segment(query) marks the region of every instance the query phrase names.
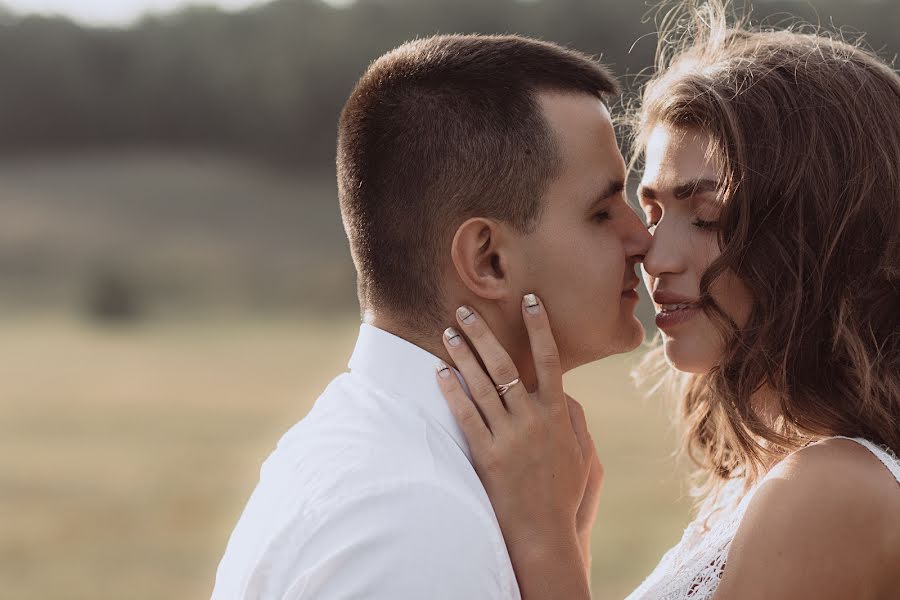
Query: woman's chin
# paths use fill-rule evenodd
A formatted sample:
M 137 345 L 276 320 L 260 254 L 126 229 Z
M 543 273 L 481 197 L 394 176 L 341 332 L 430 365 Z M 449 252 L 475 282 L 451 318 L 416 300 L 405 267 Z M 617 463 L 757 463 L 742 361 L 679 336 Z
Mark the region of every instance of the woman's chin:
M 686 373 L 701 374 L 710 371 L 715 364 L 715 353 L 710 349 L 697 344 L 693 344 L 685 340 L 678 340 L 669 336 L 663 335 L 665 357 L 668 364 L 677 371 Z

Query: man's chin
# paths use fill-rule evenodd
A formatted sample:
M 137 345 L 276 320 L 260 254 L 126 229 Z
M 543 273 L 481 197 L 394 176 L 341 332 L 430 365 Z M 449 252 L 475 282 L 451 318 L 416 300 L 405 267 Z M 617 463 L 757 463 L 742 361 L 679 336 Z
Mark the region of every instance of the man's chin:
M 622 329 L 614 344 L 611 345 L 611 350 L 605 356 L 628 353 L 636 349 L 644 342 L 645 336 L 645 330 L 643 325 L 637 318 L 632 316 L 630 320 Z
M 629 324 L 627 330 L 623 331 L 617 340 L 615 344 L 611 345 L 603 358 L 615 355 L 628 353 L 640 347 L 645 338 L 645 331 L 643 325 L 635 318 L 633 323 Z
M 622 350 L 622 353 L 632 351 L 636 349 L 645 341 L 646 333 L 644 326 L 636 317 L 634 317 L 632 326 L 633 330 L 633 334 L 630 343 L 626 348 Z
M 564 371 L 566 371 L 616 355 L 630 352 L 638 348 L 643 342 L 645 338 L 645 330 L 640 321 L 635 318 L 612 340 L 603 340 L 596 343 L 587 343 L 582 347 L 587 350 L 578 356 L 572 356 L 567 359 L 563 357 Z

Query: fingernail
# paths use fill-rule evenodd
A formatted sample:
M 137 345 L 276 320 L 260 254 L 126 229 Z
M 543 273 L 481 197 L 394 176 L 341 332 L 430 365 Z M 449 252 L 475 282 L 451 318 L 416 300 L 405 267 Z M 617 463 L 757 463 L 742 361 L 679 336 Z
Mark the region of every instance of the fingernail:
M 531 293 L 524 296 L 523 301 L 526 311 L 530 314 L 537 314 L 540 310 L 540 303 L 536 295 Z
M 439 377 L 443 378 L 445 379 L 449 377 L 450 373 L 450 369 L 447 364 L 442 361 L 438 364 L 437 369 Z
M 449 344 L 454 347 L 458 346 L 462 341 L 462 339 L 458 331 L 454 327 L 450 327 L 445 330 L 444 334 L 447 339 Z
M 476 314 L 468 306 L 462 306 L 457 309 L 456 313 L 459 320 L 463 323 L 467 325 L 473 323 L 476 319 Z

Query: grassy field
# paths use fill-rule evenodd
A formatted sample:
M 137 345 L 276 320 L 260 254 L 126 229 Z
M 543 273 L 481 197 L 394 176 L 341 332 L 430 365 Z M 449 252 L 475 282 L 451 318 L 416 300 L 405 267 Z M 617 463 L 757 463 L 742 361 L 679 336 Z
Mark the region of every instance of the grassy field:
M 355 309 L 354 271 L 339 215 L 335 177 L 332 171 L 302 173 L 280 170 L 237 158 L 212 155 L 136 150 L 132 151 L 10 158 L 0 159 L 0 257 L 0 314 L 10 305 L 80 308 L 99 274 L 108 272 L 123 281 L 145 313 L 206 312 L 218 306 L 253 311 L 337 308 L 346 311 Z
M 284 431 L 304 415 L 331 377 L 345 368 L 358 328 L 354 318 L 309 321 L 242 319 L 201 323 L 172 321 L 112 328 L 60 317 L 3 321 L 0 354 L 0 535 L 0 584 L 4 597 L 29 600 L 89 598 L 93 600 L 190 599 L 208 597 L 217 564 L 229 534 L 257 478 L 259 465 Z M 622 597 L 642 579 L 665 549 L 677 539 L 689 512 L 670 453 L 673 443 L 664 406 L 639 398 L 625 375 L 636 356 L 612 358 L 568 375 L 568 388 L 584 405 L 609 476 L 595 534 L 593 585 L 599 598 Z

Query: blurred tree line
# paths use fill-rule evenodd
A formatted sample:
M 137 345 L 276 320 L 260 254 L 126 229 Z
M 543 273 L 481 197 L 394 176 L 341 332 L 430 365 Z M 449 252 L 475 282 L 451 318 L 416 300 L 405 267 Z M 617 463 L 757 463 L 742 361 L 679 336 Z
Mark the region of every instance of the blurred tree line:
M 235 15 L 197 6 L 166 17 L 147 17 L 128 29 L 83 27 L 61 18 L 16 17 L 0 12 L 0 152 L 13 153 L 99 146 L 153 146 L 225 149 L 301 167 L 322 168 L 333 160 L 336 118 L 354 82 L 373 58 L 406 40 L 435 33 L 466 32 L 512 32 L 541 37 L 598 55 L 630 84 L 632 77 L 652 64 L 655 43 L 652 3 L 636 0 L 361 0 L 340 9 L 317 0 L 279 0 Z M 850 38 L 867 31 L 865 42 L 890 61 L 900 44 L 900 0 L 818 0 L 802 2 L 756 0 L 754 20 L 776 24 L 793 15 L 828 28 L 847 28 Z

